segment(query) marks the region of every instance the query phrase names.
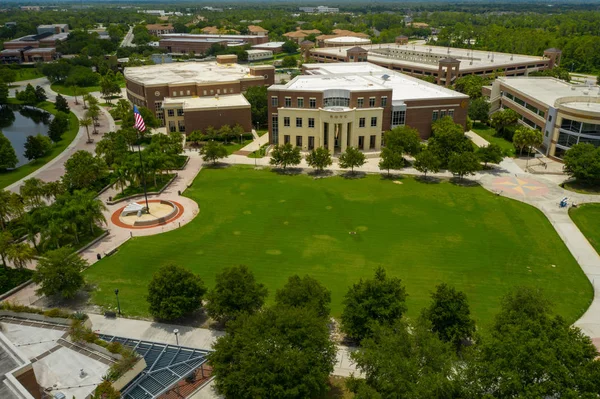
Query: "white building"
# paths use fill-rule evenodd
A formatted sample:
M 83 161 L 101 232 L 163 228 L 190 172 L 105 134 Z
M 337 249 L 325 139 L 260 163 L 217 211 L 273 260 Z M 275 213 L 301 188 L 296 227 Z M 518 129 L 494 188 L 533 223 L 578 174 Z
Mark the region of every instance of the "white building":
M 249 49 L 251 50 L 245 50 L 248 55 L 248 61 L 250 62 L 267 59 L 273 58 L 273 52 L 269 50 Z
M 299 10 L 305 13 L 337 13 L 339 12 L 339 8 L 330 7 L 324 6 L 318 6 L 316 7 L 299 7 Z

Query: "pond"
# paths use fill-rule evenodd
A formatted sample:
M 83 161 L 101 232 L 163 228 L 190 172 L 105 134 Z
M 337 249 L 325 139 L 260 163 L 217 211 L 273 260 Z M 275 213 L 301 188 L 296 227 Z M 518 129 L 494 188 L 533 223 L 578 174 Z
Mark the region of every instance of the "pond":
M 0 107 L 0 129 L 11 143 L 16 153 L 18 160 L 16 168 L 29 162 L 24 156 L 25 150 L 25 143 L 28 136 L 41 134 L 48 136 L 48 125 L 52 118 L 51 114 L 43 110 L 36 108 L 24 106 L 6 105 Z

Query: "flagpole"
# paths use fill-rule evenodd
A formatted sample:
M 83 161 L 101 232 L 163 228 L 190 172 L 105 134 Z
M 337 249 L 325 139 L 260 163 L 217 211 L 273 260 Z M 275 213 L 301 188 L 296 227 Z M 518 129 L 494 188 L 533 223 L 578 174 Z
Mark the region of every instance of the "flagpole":
M 146 206 L 146 212 L 149 213 L 149 207 L 147 193 L 146 183 L 146 179 L 143 162 L 142 158 L 141 145 L 141 138 L 138 130 L 138 151 L 140 160 L 142 176 L 142 179 L 144 194 Z

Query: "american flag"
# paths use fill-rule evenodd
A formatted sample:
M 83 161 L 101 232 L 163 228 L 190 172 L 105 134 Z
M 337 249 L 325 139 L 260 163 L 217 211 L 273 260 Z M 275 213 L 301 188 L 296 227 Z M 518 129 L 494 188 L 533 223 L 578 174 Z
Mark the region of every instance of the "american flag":
M 135 122 L 133 127 L 142 132 L 146 129 L 144 121 L 137 107 L 137 106 L 134 105 L 134 116 Z

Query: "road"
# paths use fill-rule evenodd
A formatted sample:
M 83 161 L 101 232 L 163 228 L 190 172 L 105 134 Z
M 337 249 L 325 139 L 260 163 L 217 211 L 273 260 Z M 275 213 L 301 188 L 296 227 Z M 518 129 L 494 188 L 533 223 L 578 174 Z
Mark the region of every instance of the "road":
M 130 47 L 134 46 L 132 43 L 133 37 L 134 39 L 133 31 L 133 27 L 132 25 L 129 29 L 129 30 L 122 41 L 120 45 L 120 47 Z

